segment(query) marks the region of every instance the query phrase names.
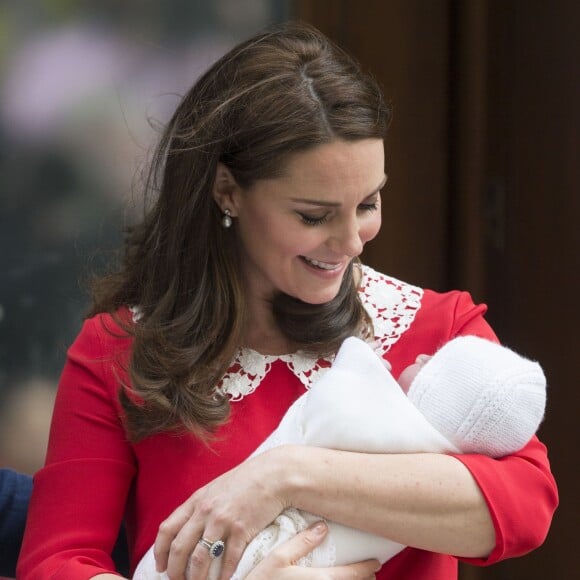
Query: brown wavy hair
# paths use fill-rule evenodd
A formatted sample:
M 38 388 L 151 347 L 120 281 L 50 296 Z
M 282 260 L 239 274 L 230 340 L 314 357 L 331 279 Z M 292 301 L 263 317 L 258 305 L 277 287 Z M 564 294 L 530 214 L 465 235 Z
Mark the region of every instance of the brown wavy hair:
M 271 28 L 242 43 L 218 60 L 185 95 L 163 133 L 145 183 L 145 193 L 155 197 L 142 222 L 128 230 L 121 269 L 94 282 L 92 315 L 103 312 L 115 313 L 127 305 L 139 306 L 139 323 L 123 326 L 133 339 L 129 371 L 132 393 L 127 385 L 120 392 L 129 435 L 135 441 L 159 431 L 186 429 L 205 439 L 228 418 L 229 408 L 227 398 L 216 395 L 215 389 L 239 348 L 247 309 L 235 227 L 225 230 L 220 226 L 220 211 L 212 195 L 218 161 L 226 164 L 239 185 L 246 188 L 258 180 L 281 175 L 289 156 L 341 138 L 349 141 L 385 137 L 389 113 L 377 83 L 348 55 L 313 27 L 298 23 L 289 23 Z M 351 263 L 336 299 L 322 305 L 310 305 L 283 294 L 273 297 L 272 308 L 281 330 L 297 347 L 320 357 L 335 352 L 344 338 L 369 327 L 370 321 L 361 303 Z

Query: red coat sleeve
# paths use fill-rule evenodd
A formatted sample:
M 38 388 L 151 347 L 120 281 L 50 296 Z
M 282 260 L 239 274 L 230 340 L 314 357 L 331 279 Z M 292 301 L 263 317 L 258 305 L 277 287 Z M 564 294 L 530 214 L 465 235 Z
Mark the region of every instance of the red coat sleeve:
M 526 447 L 515 454 L 496 459 L 481 455 L 466 454 L 454 456 L 468 468 L 480 488 L 488 505 L 495 529 L 496 545 L 489 557 L 484 559 L 461 559 L 476 565 L 489 565 L 501 560 L 522 555 L 531 551 L 541 545 L 545 539 L 558 503 L 558 495 L 556 483 L 550 469 L 546 448 L 535 436 Z M 450 337 L 469 334 L 497 340 L 491 329 L 482 317 L 486 306 L 475 306 L 468 293 L 458 293 L 454 322 Z
M 489 508 L 496 534 L 496 545 L 489 557 L 482 559 L 463 559 L 471 564 L 482 565 L 489 565 L 501 560 L 526 554 L 542 544 L 548 532 L 554 512 L 558 504 L 558 495 L 556 485 L 550 470 L 545 447 L 535 436 L 531 442 L 518 453 L 498 459 L 494 459 L 480 455 L 460 455 L 456 456 L 470 471 L 481 489 Z
M 111 363 L 121 352 L 128 351 L 128 340 L 110 335 L 103 327 L 104 316 L 86 322 L 76 341 L 70 348 L 59 385 L 52 421 L 46 464 L 35 476 L 26 532 L 18 566 L 18 578 L 27 579 L 65 578 L 69 580 L 87 579 L 99 573 L 115 571 L 110 555 L 123 517 L 128 494 L 135 472 L 134 459 L 122 425 L 120 408 L 117 399 L 121 366 Z

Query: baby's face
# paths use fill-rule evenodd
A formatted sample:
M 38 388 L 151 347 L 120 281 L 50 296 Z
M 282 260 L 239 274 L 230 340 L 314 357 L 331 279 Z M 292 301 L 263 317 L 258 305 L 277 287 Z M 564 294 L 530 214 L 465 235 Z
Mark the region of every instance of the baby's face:
M 421 369 L 432 356 L 422 354 L 417 357 L 415 362 L 404 369 L 401 373 L 399 377 L 398 382 L 401 387 L 405 393 L 408 393 L 410 387 L 414 379 L 418 373 Z

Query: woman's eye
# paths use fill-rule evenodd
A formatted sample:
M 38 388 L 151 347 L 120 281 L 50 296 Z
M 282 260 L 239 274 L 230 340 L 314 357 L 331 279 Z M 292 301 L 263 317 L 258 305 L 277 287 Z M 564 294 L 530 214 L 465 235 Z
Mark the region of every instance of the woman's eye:
M 361 204 L 358 206 L 360 210 L 369 212 L 374 211 L 378 209 L 378 201 L 376 201 L 372 203 L 367 203 Z
M 313 216 L 299 212 L 299 215 L 301 219 L 305 224 L 313 226 L 323 224 L 328 218 L 328 214 L 321 216 Z
M 328 212 L 321 216 L 319 215 L 311 215 L 307 213 L 297 212 L 299 216 L 303 223 L 310 226 L 315 226 L 320 225 L 326 222 L 331 217 L 331 212 Z M 367 212 L 371 212 L 377 210 L 379 207 L 379 201 L 375 200 L 374 202 L 370 203 L 362 203 L 358 205 L 358 211 Z

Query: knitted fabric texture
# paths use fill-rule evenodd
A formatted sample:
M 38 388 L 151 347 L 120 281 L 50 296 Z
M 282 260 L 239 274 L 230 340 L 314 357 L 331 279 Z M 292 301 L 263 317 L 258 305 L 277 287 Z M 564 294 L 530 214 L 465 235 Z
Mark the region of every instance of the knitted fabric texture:
M 505 347 L 475 336 L 465 336 L 453 339 L 441 348 L 421 369 L 413 381 L 408 393 L 410 399 L 436 429 L 465 453 L 483 453 L 496 458 L 518 451 L 525 445 L 537 430 L 544 416 L 546 400 L 546 379 L 540 365 L 519 355 Z

